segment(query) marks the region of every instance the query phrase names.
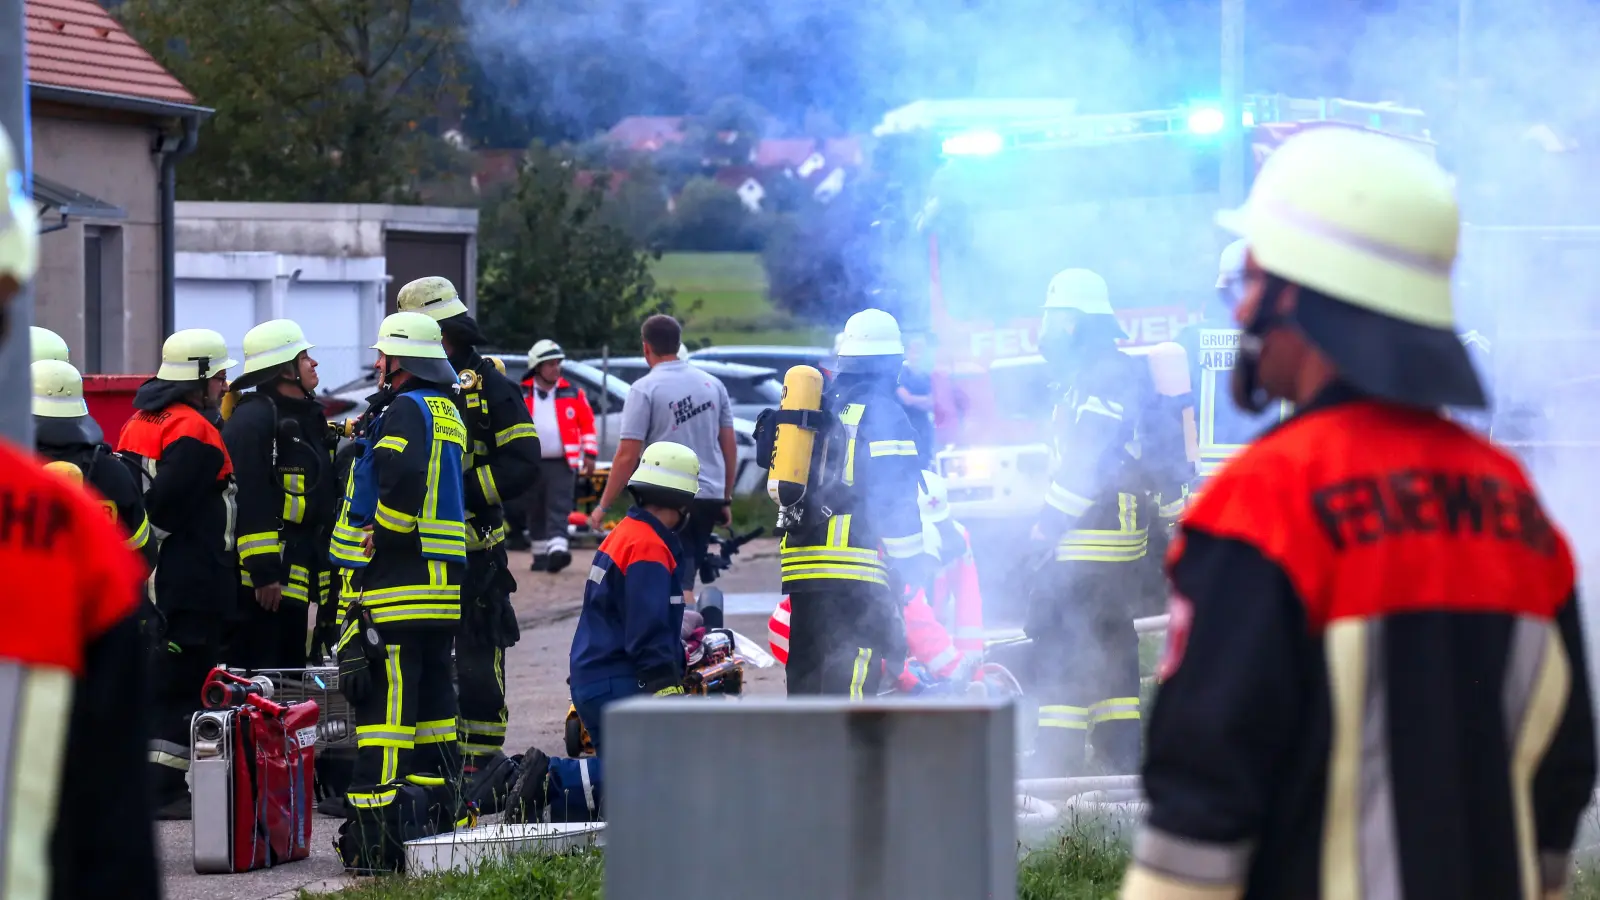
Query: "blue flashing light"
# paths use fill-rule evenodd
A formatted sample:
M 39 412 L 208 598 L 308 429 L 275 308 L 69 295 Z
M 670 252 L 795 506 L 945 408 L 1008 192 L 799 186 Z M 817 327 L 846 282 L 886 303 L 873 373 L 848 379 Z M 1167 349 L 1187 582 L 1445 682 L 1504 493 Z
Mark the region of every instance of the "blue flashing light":
M 1225 119 L 1221 110 L 1213 108 L 1200 108 L 1189 114 L 1188 123 L 1189 132 L 1200 135 L 1210 135 L 1219 133 L 1223 130 Z
M 988 131 L 975 131 L 953 135 L 942 142 L 942 152 L 948 156 L 985 156 L 997 154 L 1004 148 L 1004 139 L 999 133 Z

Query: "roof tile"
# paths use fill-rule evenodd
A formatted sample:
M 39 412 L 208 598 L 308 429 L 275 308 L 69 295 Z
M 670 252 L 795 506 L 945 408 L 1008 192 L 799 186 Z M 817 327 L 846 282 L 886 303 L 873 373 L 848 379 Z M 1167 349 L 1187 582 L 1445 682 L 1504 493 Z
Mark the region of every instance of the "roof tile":
M 28 45 L 29 81 L 42 85 L 93 91 L 167 102 L 194 104 L 197 99 L 168 71 L 158 63 L 94 0 L 25 0 Z

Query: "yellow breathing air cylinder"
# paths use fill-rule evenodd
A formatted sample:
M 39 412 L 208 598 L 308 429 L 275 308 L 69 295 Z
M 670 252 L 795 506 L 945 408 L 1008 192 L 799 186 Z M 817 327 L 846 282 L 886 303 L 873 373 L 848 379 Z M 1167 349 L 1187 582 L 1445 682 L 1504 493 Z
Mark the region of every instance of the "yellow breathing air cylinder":
M 230 419 L 240 399 L 240 393 L 237 391 L 228 391 L 223 396 L 220 402 L 220 412 L 221 418 L 225 421 Z
M 506 366 L 502 359 L 496 356 L 489 356 L 488 358 L 501 375 L 506 375 Z
M 804 498 L 810 475 L 810 467 L 816 435 L 815 431 L 795 424 L 778 424 L 768 483 L 769 496 L 780 506 L 780 528 L 786 517 L 783 512 L 793 509 Z M 780 410 L 821 410 L 823 376 L 815 367 L 798 365 L 790 368 L 785 375 Z
M 1169 341 L 1148 348 L 1145 355 L 1156 391 L 1163 396 L 1176 397 L 1191 392 L 1190 369 L 1186 351 L 1179 343 Z M 1186 455 L 1191 463 L 1198 463 L 1199 457 L 1197 427 L 1194 407 L 1191 403 L 1183 409 L 1183 424 Z
M 44 466 L 45 470 L 51 472 L 57 476 L 80 486 L 84 485 L 84 474 L 80 467 L 70 461 L 57 461 L 49 462 Z

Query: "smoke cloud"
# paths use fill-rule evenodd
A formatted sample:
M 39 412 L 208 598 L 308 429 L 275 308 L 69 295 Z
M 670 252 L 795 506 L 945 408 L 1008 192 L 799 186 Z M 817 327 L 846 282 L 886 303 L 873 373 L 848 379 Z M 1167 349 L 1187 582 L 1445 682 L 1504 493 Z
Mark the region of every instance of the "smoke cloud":
M 1594 230 L 1600 183 L 1589 174 L 1600 131 L 1600 72 L 1593 64 L 1592 35 L 1600 33 L 1600 11 L 1582 0 L 1407 0 L 1306 4 L 1280 0 L 1251 0 L 1245 29 L 1248 91 L 1396 102 L 1426 111 L 1441 161 L 1456 173 L 1467 226 L 1458 276 L 1461 325 L 1490 336 L 1497 437 L 1507 438 L 1524 458 L 1576 546 L 1587 592 L 1600 557 L 1600 511 L 1594 503 L 1600 357 L 1591 349 L 1600 333 L 1600 231 Z M 1217 0 L 1156 4 L 1094 0 L 885 0 L 773 0 L 756 4 L 723 0 L 556 0 L 541 3 L 469 0 L 464 3 L 473 51 L 507 105 L 577 138 L 588 137 L 627 115 L 693 113 L 728 95 L 746 95 L 772 114 L 779 130 L 798 131 L 824 114 L 846 132 L 864 134 L 886 110 L 917 99 L 984 97 L 1074 97 L 1084 113 L 1164 108 L 1218 95 L 1220 26 Z M 1103 273 L 1119 308 L 1197 304 L 1211 293 L 1216 253 L 1226 241 L 1209 218 L 1218 201 L 1203 152 L 1189 166 L 1158 151 L 1085 154 L 1081 165 L 1018 172 L 1002 156 L 972 161 L 968 209 L 952 199 L 941 214 L 967 219 L 951 242 L 945 273 L 951 304 L 988 312 L 999 326 L 1030 317 L 1055 270 L 1082 265 Z M 1117 200 L 1165 177 L 1190 199 Z M 1040 209 L 1039 199 L 1102 196 L 1103 202 Z M 970 328 L 943 341 L 1001 340 Z M 926 275 L 902 266 L 895 273 L 911 285 Z M 981 205 L 1010 190 L 1017 202 Z

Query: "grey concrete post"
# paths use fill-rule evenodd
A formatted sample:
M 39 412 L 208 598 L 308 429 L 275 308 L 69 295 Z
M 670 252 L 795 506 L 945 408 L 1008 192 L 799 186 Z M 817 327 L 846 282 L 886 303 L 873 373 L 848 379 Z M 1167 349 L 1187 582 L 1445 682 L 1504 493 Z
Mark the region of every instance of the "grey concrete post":
M 787 701 L 633 700 L 606 710 L 603 803 L 606 816 L 606 891 L 608 900 L 699 900 L 719 890 L 764 900 L 1015 899 L 1017 858 L 1013 707 L 1008 703 L 887 701 L 850 704 L 839 697 Z
M 24 0 L 0 0 L 0 122 L 10 135 L 20 155 L 24 189 L 31 195 L 31 131 L 28 113 Z M 29 327 L 32 322 L 33 291 L 30 284 L 10 303 L 6 313 L 6 334 L 0 344 L 0 383 L 13 388 L 31 384 Z M 33 432 L 30 390 L 9 389 L 0 393 L 0 435 L 18 447 L 33 448 Z

